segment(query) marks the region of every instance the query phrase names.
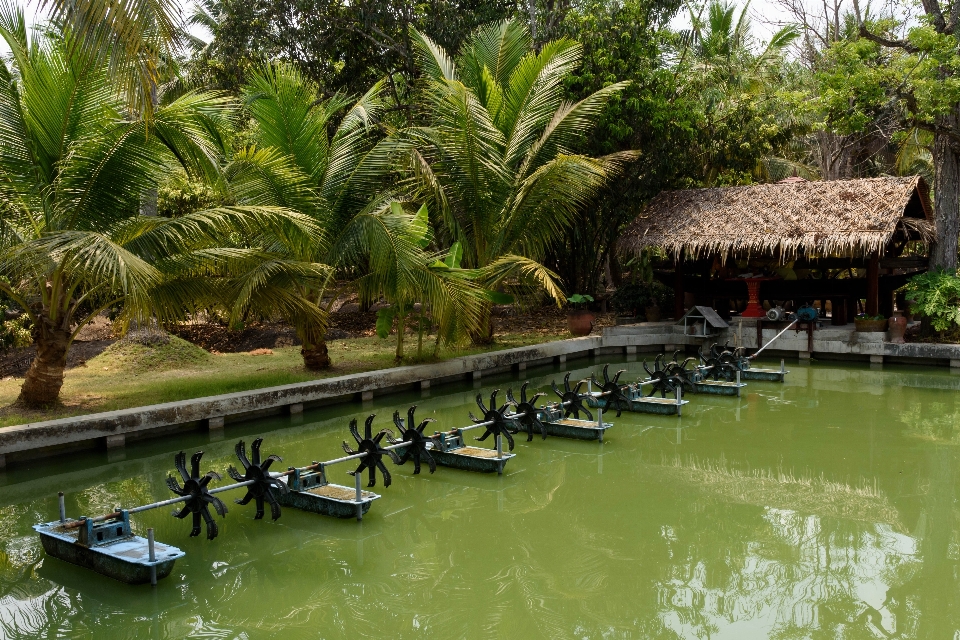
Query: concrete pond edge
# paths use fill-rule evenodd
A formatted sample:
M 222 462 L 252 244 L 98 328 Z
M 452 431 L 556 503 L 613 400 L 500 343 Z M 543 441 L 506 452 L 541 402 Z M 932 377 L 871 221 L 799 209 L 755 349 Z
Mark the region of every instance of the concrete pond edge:
M 613 354 L 627 354 L 679 349 L 686 351 L 712 342 L 737 343 L 752 349 L 778 335 L 775 328 L 757 330 L 756 323 L 741 322 L 708 339 L 682 333 L 684 328 L 667 321 L 604 328 L 602 335 L 566 339 L 517 348 L 452 358 L 441 362 L 384 369 L 286 385 L 25 424 L 0 428 L 0 470 L 8 463 L 59 454 L 71 449 L 103 447 L 114 450 L 133 440 L 162 436 L 168 432 L 186 429 L 206 429 L 221 434 L 225 424 L 264 416 L 302 413 L 305 408 L 371 399 L 376 395 L 421 390 L 445 383 L 480 379 L 482 375 L 522 371 L 529 367 L 566 363 L 567 359 Z M 884 333 L 858 333 L 850 329 L 828 327 L 813 333 L 791 331 L 779 338 L 766 353 L 770 357 L 788 357 L 807 361 L 811 358 L 860 361 L 877 365 L 886 362 L 960 368 L 960 345 L 885 342 Z
M 54 455 L 73 449 L 104 446 L 108 449 L 123 447 L 128 441 L 158 436 L 173 430 L 188 428 L 204 428 L 214 431 L 223 429 L 225 424 L 264 416 L 302 413 L 305 408 L 370 399 L 377 395 L 429 388 L 441 384 L 469 379 L 478 380 L 481 376 L 523 370 L 527 367 L 564 363 L 566 359 L 595 355 L 602 343 L 601 336 L 596 335 L 460 357 L 434 363 L 396 367 L 279 386 L 37 422 L 0 428 L 0 469 L 10 462 Z

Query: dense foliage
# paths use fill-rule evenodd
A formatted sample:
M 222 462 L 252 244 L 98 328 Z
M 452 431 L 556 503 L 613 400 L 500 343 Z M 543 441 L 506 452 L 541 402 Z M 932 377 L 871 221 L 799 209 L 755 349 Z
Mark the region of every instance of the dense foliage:
M 911 311 L 929 320 L 933 329 L 940 333 L 960 326 L 960 275 L 939 269 L 913 277 L 906 287 L 906 296 L 910 303 Z
M 491 304 L 513 301 L 562 303 L 573 291 L 602 301 L 623 282 L 651 282 L 654 253 L 622 260 L 616 240 L 646 201 L 664 189 L 732 185 L 797 176 L 826 179 L 920 172 L 933 182 L 939 238 L 931 260 L 951 272 L 956 265 L 960 202 L 960 90 L 956 14 L 929 0 L 919 20 L 905 20 L 893 2 L 883 15 L 841 10 L 814 20 L 802 2 L 784 4 L 798 20 L 759 41 L 746 8 L 723 0 L 681 3 L 677 0 L 356 0 L 199 0 L 185 21 L 210 37 L 190 36 L 173 0 L 54 0 L 44 5 L 52 21 L 30 34 L 16 5 L 0 6 L 1 33 L 13 53 L 0 70 L 0 169 L 5 200 L 0 287 L 25 319 L 10 334 L 30 328 L 40 350 L 22 399 L 35 405 L 57 397 L 66 350 L 80 326 L 106 307 L 120 323 L 167 322 L 202 310 L 238 326 L 253 318 L 280 318 L 296 326 L 307 367 L 327 367 L 326 317 L 344 282 L 365 303 L 387 301 L 378 329 L 397 332 L 397 358 L 404 357 L 404 329 L 414 330 L 421 358 L 425 336 L 435 333 L 434 346 L 492 339 Z M 669 305 L 667 288 L 641 285 L 615 295 L 614 305 L 636 312 L 642 301 Z M 675 27 L 682 11 L 689 27 Z

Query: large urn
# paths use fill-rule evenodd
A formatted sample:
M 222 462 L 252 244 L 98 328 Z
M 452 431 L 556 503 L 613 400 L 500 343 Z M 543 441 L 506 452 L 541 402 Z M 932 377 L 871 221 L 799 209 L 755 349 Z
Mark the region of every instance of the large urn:
M 892 317 L 888 321 L 888 329 L 891 343 L 901 344 L 905 343 L 904 338 L 905 332 L 907 328 L 907 320 L 900 311 L 895 311 Z

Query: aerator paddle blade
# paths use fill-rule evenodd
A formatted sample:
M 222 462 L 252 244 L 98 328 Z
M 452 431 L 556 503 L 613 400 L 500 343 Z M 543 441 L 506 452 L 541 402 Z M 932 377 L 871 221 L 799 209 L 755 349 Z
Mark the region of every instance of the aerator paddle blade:
M 508 389 L 507 394 L 508 403 L 514 406 L 515 415 L 511 417 L 512 421 L 520 427 L 514 433 L 521 429 L 527 433 L 527 442 L 532 441 L 534 432 L 540 432 L 542 439 L 546 439 L 546 430 L 539 418 L 539 412 L 535 405 L 538 399 L 546 395 L 545 393 L 536 393 L 528 401 L 526 391 L 530 382 L 526 381 L 521 386 L 519 403 L 512 395 L 512 390 Z
M 201 518 L 206 524 L 207 537 L 210 541 L 217 537 L 219 531 L 218 526 L 209 511 L 209 506 L 213 505 L 215 512 L 223 518 L 227 512 L 227 508 L 221 500 L 209 493 L 208 485 L 211 480 L 220 480 L 221 476 L 214 471 L 210 471 L 200 477 L 200 461 L 204 452 L 199 450 L 191 457 L 191 472 L 187 473 L 185 452 L 181 451 L 175 457 L 175 466 L 183 481 L 182 487 L 174 476 L 168 476 L 165 481 L 171 490 L 179 496 L 188 497 L 182 508 L 172 514 L 181 520 L 189 514 L 193 514 L 193 526 L 190 536 L 199 536 L 201 529 Z
M 592 382 L 601 388 L 602 396 L 602 408 L 605 410 L 615 410 L 618 418 L 624 410 L 630 410 L 631 404 L 629 397 L 624 393 L 624 387 L 619 384 L 619 377 L 627 370 L 619 369 L 612 379 L 609 376 L 609 364 L 605 364 L 602 370 L 603 382 L 602 384 L 592 375 Z
M 651 382 L 651 390 L 647 397 L 652 396 L 659 392 L 663 399 L 668 395 L 675 395 L 676 389 L 684 384 L 682 379 L 671 373 L 671 363 L 669 363 L 663 368 L 658 367 L 661 356 L 658 355 L 653 372 L 647 366 L 646 361 L 643 361 L 642 365 L 648 375 Z
M 593 420 L 592 413 L 582 404 L 586 396 L 578 392 L 584 381 L 578 381 L 575 387 L 571 388 L 569 380 L 571 375 L 568 371 L 564 378 L 564 388 L 562 392 L 553 381 L 551 384 L 553 390 L 560 398 L 561 404 L 564 409 L 564 417 L 568 417 L 572 414 L 575 418 L 579 419 L 581 410 L 587 416 L 589 420 Z
M 271 516 L 274 521 L 280 517 L 281 511 L 277 495 L 289 491 L 287 485 L 271 475 L 269 469 L 274 461 L 283 461 L 279 456 L 271 455 L 261 462 L 260 448 L 263 441 L 262 438 L 256 438 L 251 445 L 252 461 L 247 458 L 244 440 L 239 441 L 235 447 L 235 452 L 244 471 L 243 475 L 231 465 L 228 469 L 228 475 L 237 482 L 252 481 L 246 488 L 247 492 L 244 497 L 235 501 L 238 505 L 245 505 L 254 500 L 257 508 L 254 519 L 262 519 L 264 515 L 264 501 L 269 502 L 271 510 Z
M 417 405 L 409 407 L 406 422 L 401 419 L 399 411 L 394 412 L 393 421 L 400 434 L 400 439 L 395 438 L 388 432 L 387 439 L 392 444 L 407 444 L 399 458 L 398 464 L 402 465 L 412 458 L 414 465 L 414 474 L 419 474 L 421 470 L 421 463 L 424 462 L 428 465 L 430 473 L 434 473 L 437 465 L 427 446 L 432 441 L 430 437 L 424 437 L 424 430 L 427 425 L 436 421 L 431 418 L 425 419 L 417 426 L 414 416 Z
M 386 454 L 395 464 L 400 464 L 400 460 L 394 452 L 383 448 L 380 444 L 383 438 L 391 434 L 389 430 L 382 430 L 374 436 L 372 432 L 372 423 L 376 414 L 372 414 L 365 420 L 365 433 L 363 438 L 359 435 L 357 419 L 351 420 L 349 428 L 351 433 L 357 444 L 357 450 L 353 450 L 345 440 L 341 445 L 348 455 L 365 454 L 356 470 L 350 473 L 354 475 L 361 473 L 364 469 L 368 470 L 368 487 L 376 486 L 376 474 L 378 469 L 383 476 L 384 487 L 390 487 L 392 480 L 389 471 L 382 461 L 382 457 Z
M 477 405 L 483 414 L 483 418 L 478 419 L 470 412 L 469 417 L 475 424 L 486 423 L 484 434 L 475 439 L 482 442 L 489 436 L 503 436 L 507 441 L 511 452 L 514 447 L 514 441 L 512 437 L 513 429 L 512 420 L 506 416 L 506 411 L 511 405 L 509 401 L 497 409 L 496 402 L 496 397 L 500 390 L 495 388 L 490 397 L 490 405 L 489 409 L 484 405 L 482 395 L 478 394 L 476 398 Z

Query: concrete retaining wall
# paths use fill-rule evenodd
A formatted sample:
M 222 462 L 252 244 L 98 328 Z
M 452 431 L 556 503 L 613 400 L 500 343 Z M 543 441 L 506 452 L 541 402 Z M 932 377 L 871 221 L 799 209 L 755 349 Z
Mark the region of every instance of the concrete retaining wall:
M 888 342 L 886 332 L 866 333 L 857 332 L 852 325 L 841 327 L 825 326 L 814 330 L 812 348 L 807 331 L 791 329 L 777 337 L 786 323 L 762 328 L 762 338 L 758 343 L 755 319 L 734 319 L 729 329 L 723 330 L 716 337 L 704 338 L 683 334 L 683 328 L 671 322 L 646 323 L 605 328 L 603 332 L 603 346 L 629 349 L 659 351 L 663 345 L 691 349 L 716 343 L 740 344 L 752 350 L 777 338 L 764 353 L 773 356 L 804 359 L 817 358 L 859 361 L 917 364 L 922 365 L 960 367 L 960 345 L 916 343 L 896 344 Z
M 39 457 L 74 448 L 98 446 L 121 447 L 129 440 L 161 435 L 175 429 L 194 428 L 222 429 L 225 423 L 266 415 L 302 412 L 305 407 L 372 398 L 374 394 L 429 388 L 443 383 L 559 362 L 578 357 L 683 350 L 693 352 L 700 346 L 727 342 L 757 349 L 758 344 L 755 320 L 736 321 L 718 336 L 705 339 L 686 334 L 671 321 L 604 328 L 602 336 L 590 336 L 477 355 L 460 357 L 434 364 L 400 367 L 282 386 L 14 426 L 0 429 L 0 469 L 9 461 Z M 815 331 L 812 351 L 805 331 L 788 330 L 764 352 L 773 357 L 811 358 L 816 357 L 868 361 L 872 363 L 893 362 L 960 367 L 960 345 L 926 344 L 891 344 L 882 333 L 859 333 L 848 327 L 825 327 Z M 780 329 L 763 328 L 761 345 L 773 339 Z
M 590 355 L 598 351 L 602 341 L 601 336 L 589 336 L 538 345 L 456 358 L 438 363 L 394 368 L 255 390 L 0 428 L 0 468 L 8 461 L 50 455 L 67 449 L 104 445 L 108 448 L 123 446 L 128 440 L 159 435 L 176 428 L 193 426 L 220 429 L 227 422 L 286 412 L 301 412 L 306 407 L 358 399 L 372 399 L 373 395 L 413 389 L 423 389 L 446 382 L 480 378 L 484 374 L 493 374 Z

